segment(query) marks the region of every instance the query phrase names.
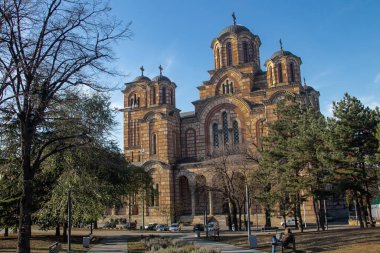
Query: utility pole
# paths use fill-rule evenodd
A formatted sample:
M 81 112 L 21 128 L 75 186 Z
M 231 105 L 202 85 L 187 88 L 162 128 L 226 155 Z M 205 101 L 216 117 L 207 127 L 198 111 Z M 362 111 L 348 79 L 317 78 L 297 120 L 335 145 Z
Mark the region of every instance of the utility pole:
M 69 188 L 68 195 L 68 239 L 67 244 L 68 242 L 68 247 L 67 252 L 70 253 L 71 253 L 71 229 L 72 223 L 71 225 L 72 217 L 72 213 L 71 196 L 71 191 Z
M 248 189 L 248 185 L 246 183 L 246 202 L 247 218 L 247 225 L 248 237 L 248 241 L 251 235 L 250 218 L 250 198 Z

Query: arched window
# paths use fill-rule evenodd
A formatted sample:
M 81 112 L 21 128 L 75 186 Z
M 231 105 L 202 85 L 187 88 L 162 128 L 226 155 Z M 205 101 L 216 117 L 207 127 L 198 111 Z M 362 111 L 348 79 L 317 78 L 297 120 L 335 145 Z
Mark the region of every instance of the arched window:
M 223 136 L 224 144 L 228 144 L 229 140 L 229 134 L 228 125 L 227 112 L 223 112 L 222 114 L 223 130 Z
M 162 89 L 162 104 L 166 104 L 166 89 L 164 86 Z
M 220 53 L 219 48 L 217 48 L 215 54 L 216 52 L 216 59 L 215 66 L 218 70 L 220 67 L 220 60 L 219 55 Z
M 159 184 L 156 184 L 155 195 L 155 206 L 159 206 Z
M 279 63 L 277 68 L 278 70 L 278 83 L 282 83 L 283 82 L 282 67 L 281 63 Z
M 235 120 L 233 123 L 233 128 L 234 140 L 234 144 L 238 144 L 239 142 L 239 131 L 238 122 Z
M 243 62 L 246 63 L 249 61 L 248 56 L 248 45 L 246 41 L 244 41 L 243 44 Z
M 157 137 L 156 133 L 153 133 L 151 139 L 152 137 L 151 142 L 151 152 L 153 155 L 157 154 Z
M 290 63 L 290 81 L 293 82 L 295 81 L 294 70 L 294 64 L 292 63 Z
M 232 65 L 232 47 L 230 42 L 228 42 L 226 46 L 227 61 L 227 65 L 230 66 Z
M 174 105 L 174 93 L 173 89 L 170 89 L 170 99 L 171 105 Z
M 270 66 L 268 70 L 269 74 L 269 84 L 272 85 L 273 85 L 273 78 L 272 67 Z
M 156 104 L 156 87 L 153 87 L 152 94 L 153 98 L 152 101 L 153 99 L 153 104 Z
M 218 127 L 217 123 L 214 123 L 212 127 L 213 142 L 213 146 L 216 147 L 220 146 L 219 145 L 218 131 Z

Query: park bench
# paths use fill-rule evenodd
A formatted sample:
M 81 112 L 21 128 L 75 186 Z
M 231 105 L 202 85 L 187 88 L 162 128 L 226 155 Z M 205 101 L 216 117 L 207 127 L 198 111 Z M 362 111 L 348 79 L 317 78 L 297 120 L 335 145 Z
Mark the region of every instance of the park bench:
M 293 240 L 289 242 L 289 244 L 285 246 L 280 242 L 281 239 L 283 235 L 283 233 L 279 233 L 281 234 L 276 234 L 276 236 L 273 236 L 272 239 L 272 253 L 274 253 L 276 252 L 276 248 L 277 246 L 281 246 L 281 251 L 282 253 L 286 250 L 289 249 L 293 251 L 291 252 L 296 252 L 296 239 L 294 233 L 293 236 Z
M 261 228 L 261 231 L 264 232 L 273 231 L 277 232 L 278 228 L 279 227 L 265 227 L 265 226 Z
M 61 249 L 61 245 L 57 242 L 55 243 L 50 246 L 49 247 L 49 253 L 59 253 L 59 252 Z

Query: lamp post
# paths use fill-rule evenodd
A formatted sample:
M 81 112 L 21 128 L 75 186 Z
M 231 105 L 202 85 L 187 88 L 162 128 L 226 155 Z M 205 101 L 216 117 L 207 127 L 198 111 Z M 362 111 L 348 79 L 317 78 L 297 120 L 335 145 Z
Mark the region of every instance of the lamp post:
M 68 195 L 68 241 L 67 239 L 68 247 L 67 252 L 70 253 L 71 253 L 71 235 L 72 217 L 72 213 L 71 196 L 71 191 L 69 188 Z
M 248 239 L 248 241 L 251 235 L 250 218 L 250 198 L 248 189 L 248 185 L 246 183 L 246 202 L 247 218 L 247 225 Z

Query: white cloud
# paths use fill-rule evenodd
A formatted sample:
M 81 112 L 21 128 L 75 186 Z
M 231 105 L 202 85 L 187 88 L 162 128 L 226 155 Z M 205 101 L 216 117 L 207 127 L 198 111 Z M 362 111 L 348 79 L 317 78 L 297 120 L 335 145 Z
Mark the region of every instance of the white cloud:
M 380 73 L 378 73 L 375 78 L 374 81 L 375 84 L 379 84 L 378 83 L 380 84 Z
M 380 102 L 379 98 L 378 98 L 374 96 L 363 96 L 365 97 L 361 97 L 357 98 L 365 105 L 363 106 L 368 106 L 369 108 L 374 109 L 375 107 L 379 107 L 380 109 Z

